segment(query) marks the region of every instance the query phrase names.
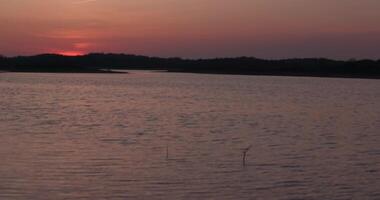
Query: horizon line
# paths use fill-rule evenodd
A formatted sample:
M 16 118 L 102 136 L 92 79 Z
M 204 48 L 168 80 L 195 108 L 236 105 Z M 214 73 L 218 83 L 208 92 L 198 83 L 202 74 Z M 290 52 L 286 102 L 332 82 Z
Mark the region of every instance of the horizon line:
M 116 55 L 135 56 L 139 56 L 151 58 L 171 59 L 194 60 L 201 60 L 224 59 L 232 59 L 245 58 L 263 60 L 281 60 L 312 59 L 328 60 L 337 61 L 380 61 L 380 57 L 376 59 L 368 58 L 358 58 L 340 59 L 324 57 L 299 57 L 277 58 L 261 58 L 253 56 L 248 56 L 244 55 L 240 56 L 232 56 L 222 57 L 224 56 L 216 57 L 204 57 L 192 58 L 188 57 L 172 56 L 156 56 L 137 54 L 130 53 L 100 52 L 91 52 L 87 53 L 74 55 L 68 55 L 57 53 L 43 53 L 27 55 L 20 55 L 8 56 L 0 54 L 0 57 L 6 58 L 29 57 L 33 57 L 47 55 L 51 55 L 65 57 L 83 57 L 96 54 L 111 55 Z

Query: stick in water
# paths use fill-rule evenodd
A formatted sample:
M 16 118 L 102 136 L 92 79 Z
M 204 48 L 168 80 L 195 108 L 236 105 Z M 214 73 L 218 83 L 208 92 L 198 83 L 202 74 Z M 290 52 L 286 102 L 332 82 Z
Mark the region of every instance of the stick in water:
M 243 149 L 243 166 L 247 165 L 246 164 L 246 155 L 248 151 L 249 151 L 252 146 L 253 145 L 248 146 L 247 148 Z
M 166 148 L 166 160 L 170 159 L 169 158 L 169 146 L 167 143 Z

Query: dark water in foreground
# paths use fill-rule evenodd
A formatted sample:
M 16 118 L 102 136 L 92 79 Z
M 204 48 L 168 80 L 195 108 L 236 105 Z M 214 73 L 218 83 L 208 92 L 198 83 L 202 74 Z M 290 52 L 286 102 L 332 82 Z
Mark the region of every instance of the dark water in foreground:
M 211 199 L 380 199 L 380 80 L 271 77 L 181 74 L 136 72 L 131 74 L 28 74 L 0 73 L 0 199 Z M 253 145 L 247 156 L 247 165 L 243 167 L 241 161 L 242 148 Z M 166 159 L 166 146 L 169 146 L 169 160 Z

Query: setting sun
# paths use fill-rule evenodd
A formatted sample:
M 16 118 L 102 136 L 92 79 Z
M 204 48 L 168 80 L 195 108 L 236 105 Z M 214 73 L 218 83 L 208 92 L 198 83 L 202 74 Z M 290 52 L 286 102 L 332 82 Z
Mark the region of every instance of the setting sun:
M 76 51 L 60 51 L 55 53 L 57 53 L 57 54 L 65 56 L 80 56 L 85 54 L 84 52 Z

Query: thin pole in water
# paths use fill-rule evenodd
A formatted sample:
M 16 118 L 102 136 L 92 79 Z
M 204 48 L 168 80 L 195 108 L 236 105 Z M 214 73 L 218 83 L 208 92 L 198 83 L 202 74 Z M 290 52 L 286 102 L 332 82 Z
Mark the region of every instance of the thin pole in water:
M 169 146 L 167 143 L 166 148 L 166 160 L 170 159 L 169 158 Z
M 251 144 L 250 146 L 244 149 L 243 150 L 243 166 L 246 166 L 246 157 L 247 153 L 250 149 L 252 146 Z

